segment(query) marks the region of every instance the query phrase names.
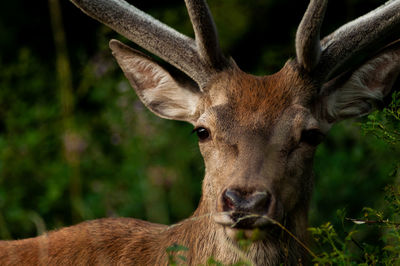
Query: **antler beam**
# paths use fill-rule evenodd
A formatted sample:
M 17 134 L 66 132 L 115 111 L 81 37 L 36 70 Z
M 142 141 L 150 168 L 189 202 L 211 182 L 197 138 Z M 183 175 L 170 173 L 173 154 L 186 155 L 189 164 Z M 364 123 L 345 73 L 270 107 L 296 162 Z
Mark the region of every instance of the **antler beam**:
M 323 20 L 328 0 L 311 0 L 297 31 L 296 38 L 296 51 L 298 63 L 315 77 L 322 81 L 327 80 L 342 72 L 345 69 L 363 62 L 367 57 L 394 41 L 400 38 L 400 0 L 390 0 L 383 5 L 361 17 L 344 25 L 320 41 L 320 30 Z
M 185 73 L 195 81 L 202 88 L 206 85 L 211 76 L 220 70 L 224 68 L 227 64 L 220 50 L 217 36 L 215 26 L 208 8 L 206 4 L 203 0 L 186 1 L 191 19 L 194 25 L 194 29 L 196 37 L 196 41 L 178 32 L 170 27 L 141 11 L 123 0 L 70 0 L 79 8 L 88 15 L 97 20 L 105 24 L 125 37 L 171 64 Z
M 361 17 L 344 25 L 323 39 L 321 42 L 322 49 L 321 58 L 317 66 L 318 74 L 327 79 L 332 78 L 335 73 L 340 71 L 343 67 L 347 67 L 352 64 L 360 63 L 377 51 L 400 37 L 400 0 L 392 0 L 387 2 L 383 5 Z

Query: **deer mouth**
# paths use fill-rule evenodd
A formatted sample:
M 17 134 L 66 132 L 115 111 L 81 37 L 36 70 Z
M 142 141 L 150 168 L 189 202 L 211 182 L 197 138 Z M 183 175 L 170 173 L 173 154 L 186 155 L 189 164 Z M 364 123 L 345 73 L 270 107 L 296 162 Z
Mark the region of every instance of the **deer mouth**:
M 267 227 L 276 223 L 274 220 L 266 215 L 262 215 L 248 212 L 232 211 L 228 212 L 219 212 L 213 216 L 215 222 L 225 227 L 228 227 L 232 229 L 243 229 L 250 230 L 258 228 L 259 229 L 263 229 Z
M 231 240 L 250 239 L 253 241 L 263 240 L 267 238 L 276 231 L 275 229 L 276 221 L 266 215 L 263 215 L 246 212 L 220 212 L 213 216 L 215 222 L 223 227 L 224 232 Z

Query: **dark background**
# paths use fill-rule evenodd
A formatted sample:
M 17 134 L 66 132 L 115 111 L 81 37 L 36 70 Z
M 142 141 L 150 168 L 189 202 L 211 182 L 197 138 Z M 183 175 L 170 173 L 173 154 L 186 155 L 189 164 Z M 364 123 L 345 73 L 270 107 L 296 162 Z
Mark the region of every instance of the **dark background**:
M 197 205 L 200 196 L 201 180 L 204 171 L 203 164 L 191 126 L 180 122 L 166 121 L 158 118 L 145 109 L 131 89 L 110 54 L 108 47 L 109 38 L 117 38 L 131 44 L 115 33 L 85 15 L 67 0 L 33 1 L 15 0 L 0 2 L 0 239 L 11 239 L 34 236 L 44 231 L 90 219 L 113 216 L 134 217 L 162 223 L 174 223 L 190 215 Z M 315 188 L 310 216 L 310 225 L 318 225 L 327 221 L 335 221 L 336 210 L 345 208 L 349 217 L 359 216 L 363 206 L 379 207 L 382 203 L 383 188 L 394 180 L 388 175 L 398 155 L 372 136 L 364 136 L 360 129 L 359 121 L 345 121 L 333 128 L 329 137 L 318 149 L 315 161 Z M 255 74 L 269 74 L 279 70 L 287 59 L 294 56 L 294 39 L 296 28 L 309 1 L 289 0 L 210 0 L 209 4 L 215 18 L 224 52 L 232 56 L 243 70 Z M 162 1 L 148 0 L 130 2 L 183 33 L 193 36 L 183 1 Z M 376 0 L 330 1 L 322 32 L 326 35 L 344 23 L 373 9 L 384 2 Z

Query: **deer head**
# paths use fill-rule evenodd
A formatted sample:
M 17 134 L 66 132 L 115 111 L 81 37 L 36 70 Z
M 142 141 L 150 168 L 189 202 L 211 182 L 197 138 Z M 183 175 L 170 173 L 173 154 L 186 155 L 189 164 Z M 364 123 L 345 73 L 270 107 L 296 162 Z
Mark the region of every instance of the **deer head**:
M 205 162 L 206 170 L 203 186 L 203 195 L 196 215 L 211 213 L 216 229 L 232 240 L 238 228 L 250 234 L 256 227 L 267 232 L 274 221 L 283 223 L 300 236 L 306 232 L 308 206 L 313 186 L 312 163 L 316 147 L 323 139 L 333 124 L 341 120 L 366 114 L 390 92 L 400 73 L 400 43 L 395 41 L 400 37 L 400 0 L 394 0 L 342 27 L 320 41 L 320 31 L 328 0 L 311 0 L 296 34 L 296 58 L 289 60 L 279 72 L 272 75 L 258 77 L 242 72 L 232 59 L 225 57 L 221 52 L 215 26 L 206 3 L 202 0 L 185 0 L 195 34 L 195 39 L 182 35 L 122 0 L 70 0 L 85 12 L 179 69 L 179 73 L 169 71 L 151 58 L 115 40 L 110 41 L 112 52 L 141 101 L 154 113 L 163 118 L 186 121 L 192 124 L 199 138 L 199 146 Z

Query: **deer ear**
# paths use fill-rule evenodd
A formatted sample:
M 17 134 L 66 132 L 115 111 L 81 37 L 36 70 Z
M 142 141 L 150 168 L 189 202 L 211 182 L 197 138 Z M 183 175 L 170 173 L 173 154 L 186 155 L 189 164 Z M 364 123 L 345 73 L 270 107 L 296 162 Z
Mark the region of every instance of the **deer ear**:
M 111 40 L 109 44 L 113 54 L 128 80 L 145 106 L 158 116 L 169 119 L 186 121 L 193 123 L 196 119 L 196 108 L 200 99 L 201 94 L 199 89 L 192 82 L 184 81 L 172 76 L 169 72 L 147 56 L 140 52 L 131 48 L 116 40 Z
M 376 105 L 376 103 L 382 101 L 384 97 L 391 92 L 396 81 L 399 77 L 400 71 L 400 42 L 397 42 L 383 50 L 371 59 L 366 62 L 355 70 L 351 72 L 343 74 L 323 85 L 319 98 L 316 104 L 316 109 L 320 118 L 330 124 L 349 118 L 362 116 L 369 113 Z

